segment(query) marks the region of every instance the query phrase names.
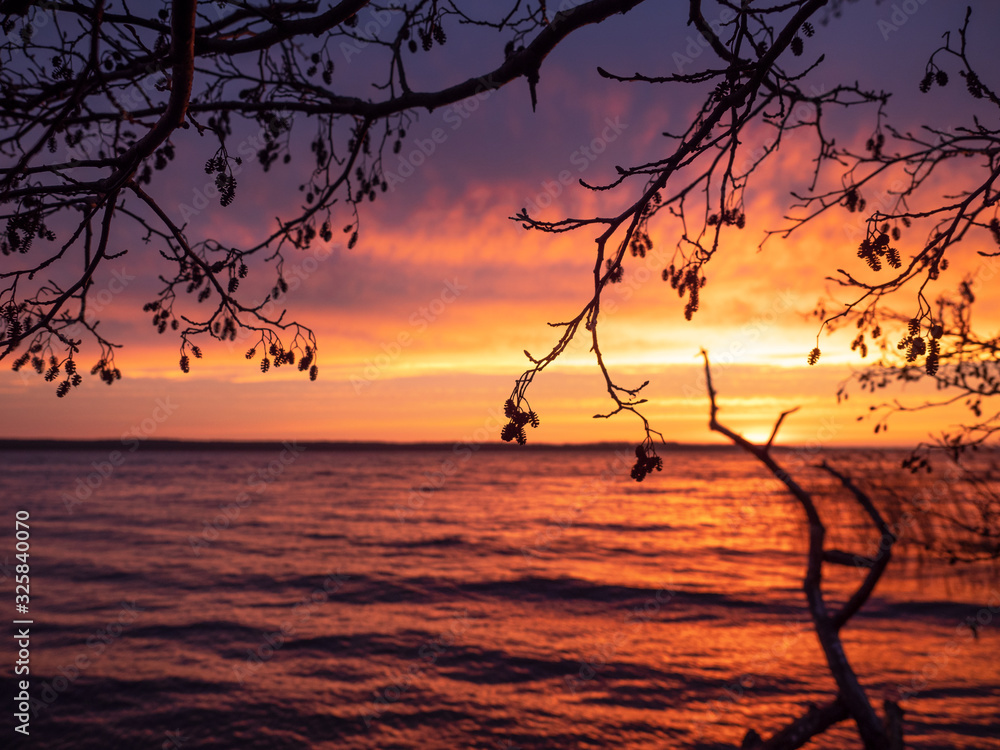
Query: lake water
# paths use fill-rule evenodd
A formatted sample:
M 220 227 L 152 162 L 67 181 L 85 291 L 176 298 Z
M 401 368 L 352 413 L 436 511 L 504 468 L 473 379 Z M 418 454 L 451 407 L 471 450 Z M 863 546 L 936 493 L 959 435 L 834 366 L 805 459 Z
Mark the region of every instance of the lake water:
M 0 452 L 1 561 L 7 612 L 13 613 L 14 513 L 30 512 L 31 736 L 31 749 L 148 748 L 710 748 L 738 746 L 748 727 L 765 735 L 835 693 L 801 595 L 806 530 L 801 510 L 753 460 L 731 450 L 663 453 L 665 468 L 638 485 L 628 478 L 628 451 L 584 449 L 497 451 L 472 447 L 335 451 L 290 447 L 235 451 L 21 451 Z M 995 565 L 947 565 L 917 550 L 928 529 L 904 526 L 898 555 L 870 602 L 843 632 L 847 653 L 880 710 L 883 695 L 903 695 L 908 743 L 915 748 L 1000 748 L 1000 579 Z M 865 553 L 877 535 L 826 475 L 807 467 L 816 456 L 788 451 L 784 457 L 817 496 L 832 546 Z M 856 475 L 879 477 L 899 456 L 831 453 L 831 462 Z M 9 636 L 2 650 L 3 746 L 13 737 L 14 653 Z M 809 747 L 852 748 L 860 745 L 846 722 Z M 844 567 L 830 572 L 830 598 L 859 581 L 858 571 Z

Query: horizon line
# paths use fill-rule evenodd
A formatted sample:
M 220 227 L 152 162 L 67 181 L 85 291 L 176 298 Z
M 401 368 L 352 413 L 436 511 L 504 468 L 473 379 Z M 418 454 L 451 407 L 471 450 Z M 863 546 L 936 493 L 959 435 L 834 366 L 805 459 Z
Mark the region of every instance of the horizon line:
M 572 449 L 595 450 L 623 448 L 634 449 L 635 443 L 626 441 L 593 441 L 577 443 L 557 442 L 533 442 L 522 445 L 509 444 L 499 440 L 483 442 L 465 440 L 437 441 L 339 440 L 262 439 L 180 438 L 144 438 L 139 436 L 130 435 L 122 438 L 32 438 L 0 437 L 0 450 L 40 450 L 61 448 L 74 450 L 105 449 L 123 446 L 134 452 L 139 446 L 156 450 L 180 450 L 191 449 L 214 450 L 247 450 L 279 448 L 289 443 L 315 450 L 341 451 L 381 449 L 410 450 L 432 450 L 453 448 L 457 446 L 474 446 L 478 449 L 493 450 L 568 450 Z M 667 441 L 655 447 L 665 450 L 742 450 L 739 446 L 729 443 L 706 443 Z M 868 445 L 835 445 L 815 447 L 804 444 L 774 444 L 775 448 L 795 449 L 807 447 L 818 450 L 906 450 L 913 446 L 895 445 L 874 446 Z

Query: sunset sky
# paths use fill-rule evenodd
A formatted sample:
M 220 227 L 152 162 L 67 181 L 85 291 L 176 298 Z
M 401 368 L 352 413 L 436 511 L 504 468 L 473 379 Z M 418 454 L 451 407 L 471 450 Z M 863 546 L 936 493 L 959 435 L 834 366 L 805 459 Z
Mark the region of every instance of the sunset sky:
M 288 258 L 286 276 L 298 288 L 287 298 L 288 315 L 314 327 L 320 343 L 320 378 L 313 384 L 291 367 L 263 374 L 242 356 L 248 345 L 200 341 L 205 357 L 181 374 L 177 339 L 156 335 L 141 305 L 153 298 L 162 271 L 155 249 L 124 233 L 118 240 L 131 251 L 106 267 L 94 291 L 108 290 L 99 305 L 105 335 L 125 346 L 116 356 L 125 379 L 109 387 L 92 377 L 62 400 L 35 372 L 0 371 L 0 436 L 10 438 L 115 438 L 134 432 L 154 438 L 434 441 L 499 440 L 499 410 L 527 363 L 522 350 L 545 354 L 559 333 L 545 324 L 576 316 L 589 297 L 595 232 L 549 235 L 527 231 L 508 218 L 527 205 L 547 219 L 621 209 L 640 186 L 597 198 L 575 182 L 612 180 L 615 166 L 658 159 L 670 145 L 660 134 L 681 129 L 696 97 L 680 88 L 615 83 L 597 75 L 596 66 L 623 74 L 670 74 L 695 41 L 681 10 L 652 3 L 576 34 L 547 58 L 541 72 L 536 113 L 523 80 L 478 101 L 419 115 L 399 155 L 385 154 L 392 191 L 362 208 L 360 240 L 348 251 L 345 234 Z M 653 227 L 654 253 L 644 260 L 629 258 L 623 283 L 608 290 L 602 347 L 619 385 L 635 386 L 649 379 L 647 415 L 669 441 L 717 442 L 709 431 L 699 348 L 710 351 L 725 421 L 751 438 L 765 438 L 778 412 L 803 407 L 783 428 L 784 443 L 906 445 L 965 417 L 962 409 L 895 417 L 888 435 L 873 436 L 871 423 L 855 421 L 870 404 L 860 396 L 838 406 L 836 386 L 864 361 L 849 349 L 850 333 L 820 338 L 823 355 L 816 368 L 805 363 L 818 329 L 811 312 L 831 286 L 824 279 L 838 268 L 862 269 L 847 231 L 858 217 L 841 209 L 787 240 L 772 239 L 758 251 L 765 229 L 781 227 L 791 190 L 808 186 L 813 141 L 805 133 L 786 142 L 775 161 L 750 184 L 746 229 L 724 233 L 722 251 L 709 265 L 701 308 L 690 323 L 683 319 L 683 302 L 659 277 L 677 242 L 676 226 Z M 922 95 L 917 89 L 928 56 L 962 21 L 966 4 L 910 1 L 901 25 L 891 3 L 854 3 L 807 42 L 805 55 L 784 65 L 804 69 L 822 50 L 827 60 L 806 80 L 822 89 L 844 81 L 894 91 L 887 120 L 902 130 L 969 122 L 972 103 L 952 62 L 953 85 Z M 174 138 L 179 157 L 153 184 L 154 193 L 175 219 L 190 217 L 189 236 L 211 235 L 240 247 L 272 229 L 282 206 L 300 199 L 298 159 L 262 175 L 256 162 L 245 166 L 232 207 L 203 202 L 205 146 L 190 131 Z M 642 425 L 630 415 L 594 420 L 612 408 L 587 343 L 581 341 L 534 382 L 527 396 L 542 419 L 530 442 L 636 441 Z M 415 90 L 493 68 L 504 40 L 454 27 L 447 45 L 426 56 L 411 83 Z M 971 58 L 988 74 L 996 71 L 995 30 L 1000 27 L 1000 4 L 975 2 Z M 976 255 L 974 238 L 931 293 L 953 290 L 967 270 L 991 287 L 998 269 Z M 834 118 L 838 141 L 862 144 L 874 126 L 876 110 L 872 107 Z M 350 89 L 353 72 L 382 61 L 377 50 L 363 50 L 338 63 L 333 85 Z M 962 185 L 959 165 L 941 173 L 940 192 Z M 998 312 L 990 300 L 982 300 L 976 318 L 987 328 Z M 296 121 L 303 157 L 308 156 L 309 123 Z M 427 159 L 411 159 L 421 141 L 434 147 Z M 263 280 L 270 272 L 261 264 L 250 273 Z M 558 175 L 568 170 L 574 180 L 563 187 Z M 79 361 L 90 364 L 97 352 L 85 350 Z M 899 300 L 901 312 L 911 312 L 910 298 Z

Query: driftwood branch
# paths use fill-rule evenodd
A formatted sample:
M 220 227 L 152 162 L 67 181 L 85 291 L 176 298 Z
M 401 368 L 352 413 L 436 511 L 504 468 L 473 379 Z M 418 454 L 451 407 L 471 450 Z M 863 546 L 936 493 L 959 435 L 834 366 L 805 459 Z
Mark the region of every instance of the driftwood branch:
M 838 697 L 821 707 L 811 706 L 805 715 L 795 720 L 770 738 L 766 742 L 753 730 L 749 731 L 742 745 L 743 750 L 757 750 L 765 748 L 769 750 L 793 750 L 806 744 L 810 739 L 823 733 L 833 725 L 850 717 L 845 705 Z
M 768 442 L 763 445 L 753 443 L 719 422 L 717 401 L 707 352 L 702 349 L 710 411 L 710 429 L 724 435 L 764 464 L 788 489 L 805 512 L 810 532 L 806 571 L 803 586 L 815 631 L 822 647 L 831 673 L 838 687 L 838 693 L 832 702 L 820 708 L 814 708 L 765 741 L 752 731 L 745 739 L 742 747 L 763 750 L 795 750 L 842 719 L 853 718 L 866 750 L 884 750 L 901 745 L 902 731 L 896 704 L 888 720 L 891 730 L 887 732 L 886 725 L 877 714 L 848 660 L 838 632 L 867 600 L 889 562 L 891 546 L 895 539 L 868 496 L 846 476 L 824 463 L 822 468 L 837 477 L 867 513 L 882 536 L 883 545 L 877 558 L 872 561 L 865 579 L 841 610 L 833 614 L 829 614 L 822 588 L 822 566 L 825 561 L 842 563 L 845 553 L 838 550 L 824 551 L 825 529 L 811 494 L 798 484 L 770 454 L 779 426 L 793 410 L 784 412 L 779 416 Z

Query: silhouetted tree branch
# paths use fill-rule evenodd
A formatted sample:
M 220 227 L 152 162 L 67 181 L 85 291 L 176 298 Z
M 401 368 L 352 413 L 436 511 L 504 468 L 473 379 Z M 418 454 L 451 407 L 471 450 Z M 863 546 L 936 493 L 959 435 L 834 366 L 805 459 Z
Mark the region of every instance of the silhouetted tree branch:
M 285 251 L 332 239 L 333 206 L 342 201 L 352 208 L 348 247 L 356 243 L 362 217 L 357 207 L 388 189 L 381 156 L 387 147 L 398 149 L 418 109 L 431 110 L 525 78 L 534 90 L 543 60 L 568 34 L 635 6 L 640 0 L 591 0 L 548 16 L 544 8 L 513 1 L 500 10 L 467 12 L 452 2 L 383 3 L 345 0 L 322 12 L 315 2 L 248 4 L 171 0 L 150 17 L 106 12 L 102 1 L 92 7 L 58 2 L 5 3 L 0 11 L 7 36 L 0 48 L 4 60 L 0 73 L 0 152 L 10 163 L 0 169 L 0 201 L 6 229 L 0 250 L 18 265 L 0 272 L 0 358 L 13 356 L 15 370 L 28 364 L 58 384 L 60 397 L 83 380 L 76 361 L 87 335 L 101 348 L 93 372 L 110 384 L 122 376 L 113 359 L 117 345 L 97 332 L 99 322 L 87 318 L 87 301 L 97 267 L 127 251 L 108 253 L 106 231 L 94 249 L 95 222 L 132 222 L 159 251 L 164 288 L 144 307 L 159 334 L 173 329 L 180 338 L 180 368 L 186 372 L 202 351 L 195 341 L 200 335 L 235 341 L 238 333 L 252 333 L 247 359 L 259 357 L 261 369 L 296 363 L 314 379 L 318 372 L 318 343 L 309 327 L 267 312 L 289 289 L 282 273 Z M 277 161 L 289 162 L 294 115 L 306 114 L 317 126 L 312 146 L 315 164 L 304 172 L 305 205 L 299 214 L 278 219 L 276 230 L 258 242 L 235 248 L 231 242 L 188 236 L 187 217 L 166 210 L 153 188 L 154 173 L 178 157 L 171 137 L 178 128 L 191 128 L 219 144 L 204 170 L 213 176 L 223 208 L 236 199 L 236 175 L 246 154 L 229 146 L 236 118 L 262 127 L 264 143 L 251 152 L 265 172 Z M 503 31 L 509 40 L 500 65 L 431 91 L 415 91 L 408 85 L 406 56 L 447 42 L 446 24 L 471 23 Z M 339 43 L 380 47 L 385 76 L 372 82 L 380 96 L 372 99 L 336 93 L 333 55 Z M 238 290 L 255 259 L 273 265 L 276 279 L 271 295 L 248 300 Z M 31 19 L 46 13 L 58 20 L 36 34 Z M 213 304 L 209 313 L 188 312 L 188 297 Z M 358 12 L 368 8 L 376 22 L 359 29 Z M 83 255 L 83 272 L 72 271 Z M 71 155 L 59 154 L 61 141 Z
M 778 462 L 771 453 L 774 434 L 790 411 L 783 412 L 777 420 L 770 440 L 764 445 L 756 445 L 718 421 L 718 408 L 707 351 L 702 350 L 710 412 L 709 429 L 721 434 L 757 459 L 788 489 L 805 513 L 809 535 L 806 571 L 803 586 L 814 628 L 824 652 L 831 673 L 838 687 L 838 694 L 832 702 L 817 710 L 811 711 L 768 740 L 760 740 L 756 733 L 749 735 L 743 747 L 788 750 L 799 747 L 840 720 L 852 717 L 866 750 L 887 750 L 902 741 L 899 724 L 893 724 L 896 737 L 890 735 L 883 720 L 877 715 L 846 656 L 839 632 L 864 604 L 877 584 L 891 558 L 891 548 L 896 539 L 869 497 L 848 477 L 824 461 L 820 467 L 839 480 L 866 513 L 881 536 L 877 557 L 867 560 L 865 579 L 839 610 L 830 612 L 822 590 L 823 563 L 856 565 L 850 555 L 824 548 L 826 530 L 811 494 L 800 485 Z
M 649 225 L 661 215 L 679 218 L 683 229 L 671 264 L 662 275 L 682 298 L 686 297 L 685 317 L 690 320 L 699 305 L 699 292 L 707 281 L 702 269 L 719 249 L 723 228 L 745 226 L 744 196 L 751 174 L 779 147 L 783 133 L 800 125 L 792 112 L 797 103 L 808 103 L 819 111 L 824 106 L 849 106 L 886 100 L 887 95 L 863 90 L 856 86 L 839 86 L 825 93 L 806 92 L 798 85 L 803 71 L 789 72 L 779 60 L 790 48 L 794 58 L 802 54 L 802 30 L 814 31 L 809 21 L 827 2 L 814 0 L 773 5 L 732 7 L 731 19 L 721 25 L 725 39 L 705 20 L 701 1 L 691 0 L 688 17 L 709 42 L 724 64 L 689 74 L 620 76 L 598 68 L 600 75 L 622 82 L 678 86 L 715 82 L 715 87 L 706 95 L 686 131 L 677 135 L 663 133 L 673 145 L 655 160 L 629 168 L 618 167 L 618 178 L 606 185 L 582 185 L 594 191 L 625 190 L 627 184 L 639 183 L 638 197 L 626 200 L 626 206 L 618 215 L 545 221 L 530 216 L 525 208 L 514 217 L 527 228 L 554 233 L 594 228 L 597 247 L 593 276 L 593 292 L 583 309 L 572 320 L 554 325 L 564 330 L 554 347 L 541 358 L 530 357 L 533 366 L 518 379 L 510 399 L 517 409 L 531 380 L 560 356 L 582 326 L 590 333 L 593 350 L 615 409 L 601 418 L 628 410 L 641 418 L 647 436 L 637 450 L 636 479 L 655 465 L 654 436 L 661 437 L 637 408 L 645 402 L 638 395 L 646 383 L 634 388 L 617 385 L 605 364 L 598 340 L 601 295 L 607 286 L 621 280 L 628 252 L 642 258 L 653 247 Z M 746 165 L 736 162 L 745 130 L 761 121 L 776 129 L 776 141 Z M 825 153 L 833 147 L 826 141 L 818 122 L 813 124 Z
M 904 351 L 899 362 L 887 355 L 879 366 L 858 376 L 865 385 L 912 380 L 926 372 L 949 396 L 913 408 L 894 401 L 888 411 L 948 404 L 964 398 L 977 419 L 942 437 L 941 442 L 956 454 L 993 436 L 999 412 L 979 421 L 983 399 L 995 395 L 1000 379 L 996 361 L 996 339 L 972 332 L 967 309 L 973 301 L 971 280 L 962 283 L 963 308 L 941 301 L 935 311 L 924 294 L 965 242 L 975 249 L 984 230 L 1000 245 L 995 182 L 1000 170 L 1000 129 L 987 127 L 979 116 L 945 129 L 927 125 L 918 134 L 891 126 L 885 112 L 891 94 L 842 85 L 825 92 L 804 89 L 800 80 L 823 61 L 821 57 L 790 72 L 784 66 L 804 54 L 805 40 L 816 31 L 810 21 L 826 3 L 797 2 L 767 7 L 733 5 L 729 22 L 713 25 L 706 22 L 702 2 L 689 3 L 689 22 L 699 30 L 717 58 L 692 73 L 668 75 L 618 75 L 599 69 L 600 75 L 625 83 L 672 86 L 715 83 L 687 130 L 675 137 L 677 144 L 661 158 L 629 168 L 618 167 L 618 178 L 607 185 L 583 185 L 595 191 L 626 190 L 626 183 L 641 181 L 638 194 L 618 216 L 538 220 L 524 211 L 514 217 L 529 228 L 552 233 L 598 228 L 593 294 L 580 314 L 561 326 L 564 332 L 555 346 L 520 377 L 512 397 L 516 405 L 534 376 L 560 356 L 581 325 L 591 332 L 594 352 L 617 412 L 630 411 L 642 418 L 649 450 L 655 433 L 639 410 L 638 390 L 617 386 L 604 363 L 597 340 L 601 295 L 606 286 L 621 280 L 627 263 L 626 252 L 643 258 L 652 246 L 650 226 L 658 217 L 678 220 L 681 228 L 673 260 L 662 276 L 686 300 L 685 315 L 689 320 L 699 307 L 699 291 L 708 280 L 703 269 L 719 249 L 722 234 L 745 225 L 744 205 L 752 174 L 779 149 L 785 135 L 808 128 L 816 138 L 812 180 L 805 192 L 794 192 L 786 226 L 768 231 L 765 236 L 787 238 L 835 209 L 863 215 L 866 229 L 858 234 L 857 254 L 875 275 L 889 267 L 889 278 L 840 269 L 831 280 L 853 296 L 817 307 L 820 331 L 852 324 L 860 331 L 851 346 L 866 357 L 869 337 L 883 352 Z M 974 68 L 966 51 L 971 7 L 954 41 L 951 33 L 927 61 L 921 91 L 948 85 L 947 67 L 957 67 L 970 96 L 991 108 L 1000 101 Z M 875 126 L 863 149 L 838 145 L 825 124 L 831 107 L 874 106 Z M 945 166 L 959 157 L 975 166 L 963 171 L 966 187 L 956 192 L 937 180 Z M 774 130 L 773 141 L 748 158 L 741 146 L 753 126 L 763 124 Z M 907 298 L 913 285 L 916 312 L 902 316 L 885 302 Z M 841 173 L 838 186 L 825 186 L 820 176 L 831 168 Z M 926 237 L 901 248 L 900 240 L 923 227 Z M 818 344 L 807 357 L 814 365 L 821 355 Z M 804 104 L 812 115 L 796 116 L 796 105 Z M 895 337 L 901 321 L 906 326 L 897 346 Z M 979 255 L 992 256 L 998 252 L 978 250 Z
M 807 211 L 788 232 L 839 203 L 852 211 L 864 211 L 863 187 L 892 175 L 900 185 L 881 194 L 880 207 L 867 220 L 868 230 L 857 251 L 876 274 L 887 264 L 894 272 L 885 280 L 864 280 L 840 268 L 834 281 L 846 290 L 861 292 L 832 315 L 821 305 L 816 311 L 825 326 L 835 327 L 854 322 L 859 331 L 851 347 L 866 357 L 870 341 L 882 354 L 877 363 L 856 373 L 840 390 L 837 397 L 845 397 L 852 382 L 871 392 L 896 384 L 930 379 L 942 396 L 919 403 L 893 400 L 875 408 L 875 432 L 886 431 L 891 414 L 965 403 L 972 415 L 968 421 L 938 436 L 934 443 L 955 458 L 989 440 L 1000 426 L 1000 414 L 988 406 L 1000 383 L 997 338 L 972 329 L 972 312 L 977 290 L 997 273 L 993 267 L 1000 243 L 996 180 L 1000 172 L 1000 129 L 986 125 L 989 119 L 979 116 L 946 129 L 924 126 L 916 133 L 881 124 L 881 112 L 879 126 L 863 153 L 842 152 L 842 157 L 850 166 L 844 174 L 844 189 L 798 197 Z M 967 37 L 973 14 L 969 7 L 956 42 L 951 32 L 945 32 L 943 44 L 929 56 L 920 88 L 926 95 L 932 88 L 947 86 L 956 68 L 970 96 L 995 115 L 1000 99 L 969 60 Z M 939 278 L 963 243 L 985 260 L 978 271 L 963 278 L 954 297 L 945 295 L 932 302 L 925 296 L 929 283 Z M 946 166 L 959 158 L 971 166 L 962 170 L 966 186 L 958 192 L 945 194 L 934 183 Z M 917 283 L 914 311 L 904 314 L 884 305 L 885 298 L 896 295 L 909 283 Z M 927 236 L 908 258 L 896 246 L 904 231 L 921 226 Z M 929 469 L 930 445 L 921 445 L 904 464 L 914 470 Z

